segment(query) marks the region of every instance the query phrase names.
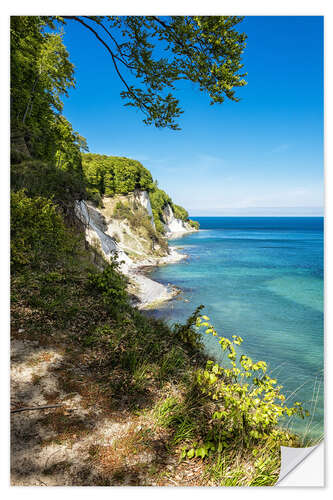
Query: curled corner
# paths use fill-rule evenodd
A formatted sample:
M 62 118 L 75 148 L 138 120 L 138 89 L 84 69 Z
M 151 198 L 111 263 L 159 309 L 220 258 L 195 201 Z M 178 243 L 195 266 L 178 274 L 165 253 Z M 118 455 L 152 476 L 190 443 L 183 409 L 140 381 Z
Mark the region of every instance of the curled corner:
M 278 480 L 275 485 L 277 485 L 294 469 L 310 455 L 313 451 L 319 447 L 322 447 L 323 452 L 323 441 L 317 445 L 309 447 L 303 448 L 296 448 L 281 446 L 281 465 L 280 472 Z M 323 471 L 318 471 L 321 476 L 323 475 Z

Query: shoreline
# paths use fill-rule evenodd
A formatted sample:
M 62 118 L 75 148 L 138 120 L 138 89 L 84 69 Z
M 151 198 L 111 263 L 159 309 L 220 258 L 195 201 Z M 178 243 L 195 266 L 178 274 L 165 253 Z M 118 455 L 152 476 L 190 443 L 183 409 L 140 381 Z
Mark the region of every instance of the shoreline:
M 150 310 L 176 297 L 182 290 L 173 285 L 165 285 L 157 281 L 150 278 L 145 274 L 144 270 L 151 269 L 164 265 L 173 264 L 179 262 L 188 258 L 188 255 L 181 253 L 177 250 L 171 247 L 169 256 L 157 258 L 150 258 L 137 264 L 135 264 L 128 269 L 126 274 L 130 281 L 130 293 L 134 296 L 137 301 L 134 305 L 140 310 Z
M 135 239 L 133 234 L 131 234 L 127 226 L 123 227 L 120 223 L 111 228 L 110 222 L 101 211 L 86 201 L 76 202 L 76 214 L 79 219 L 85 226 L 85 237 L 87 242 L 99 252 L 100 252 L 107 261 L 116 256 L 116 258 L 120 264 L 119 268 L 122 273 L 129 278 L 129 292 L 133 299 L 133 305 L 140 310 L 149 309 L 170 300 L 180 293 L 180 289 L 171 285 L 167 286 L 146 276 L 142 269 L 150 268 L 175 263 L 188 258 L 188 255 L 182 253 L 176 248 L 168 246 L 168 254 L 162 257 L 155 256 L 146 254 L 143 248 L 131 247 L 127 242 L 115 240 L 115 232 L 126 229 L 126 233 Z M 183 227 L 180 231 L 166 232 L 166 239 L 171 240 L 183 237 L 187 234 L 189 234 L 199 231 L 191 227 Z M 131 251 L 136 256 L 135 261 L 130 254 Z

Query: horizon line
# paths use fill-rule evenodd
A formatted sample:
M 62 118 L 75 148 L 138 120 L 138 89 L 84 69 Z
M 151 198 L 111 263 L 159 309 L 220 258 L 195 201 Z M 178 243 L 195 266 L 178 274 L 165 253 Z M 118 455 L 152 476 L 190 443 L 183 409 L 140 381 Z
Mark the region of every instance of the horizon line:
M 229 215 L 209 215 L 205 214 L 207 215 L 190 215 L 190 217 L 229 217 L 250 218 L 258 218 L 269 217 L 286 218 L 290 218 L 294 217 L 301 218 L 323 218 L 325 217 L 324 213 L 323 215 L 276 215 L 272 214 L 268 215 Z
M 257 207 L 249 207 L 245 208 L 230 208 L 208 209 L 187 209 L 191 217 L 202 217 L 207 216 L 213 217 L 226 216 L 224 217 L 232 216 L 255 217 L 253 216 L 264 217 L 324 217 L 325 213 L 325 207 L 265 207 L 261 208 Z

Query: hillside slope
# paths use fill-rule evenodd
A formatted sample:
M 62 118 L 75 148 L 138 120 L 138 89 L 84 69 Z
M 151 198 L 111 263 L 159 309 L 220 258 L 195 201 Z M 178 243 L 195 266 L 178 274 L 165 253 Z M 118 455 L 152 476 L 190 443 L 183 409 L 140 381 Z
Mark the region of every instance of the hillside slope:
M 148 192 L 136 190 L 126 195 L 116 195 L 102 198 L 100 206 L 94 206 L 91 202 L 83 201 L 76 203 L 76 214 L 85 226 L 86 241 L 108 261 L 116 257 L 120 265 L 120 270 L 130 278 L 130 292 L 136 299 L 136 305 L 140 308 L 147 308 L 174 297 L 179 292 L 172 286 L 167 287 L 150 279 L 139 271 L 144 267 L 177 262 L 187 256 L 168 246 L 166 237 L 173 237 L 185 234 L 196 230 L 189 224 L 175 217 L 172 209 L 169 204 L 164 208 L 165 217 L 164 222 L 166 234 L 162 235 L 156 230 Z

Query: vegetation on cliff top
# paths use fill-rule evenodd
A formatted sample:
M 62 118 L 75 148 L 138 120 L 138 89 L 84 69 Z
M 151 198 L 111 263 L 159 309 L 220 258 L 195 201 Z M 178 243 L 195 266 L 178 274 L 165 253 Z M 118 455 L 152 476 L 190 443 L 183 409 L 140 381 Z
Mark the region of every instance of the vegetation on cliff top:
M 189 220 L 187 211 L 182 207 L 175 204 L 167 193 L 158 187 L 157 181 L 154 182 L 151 174 L 139 161 L 123 157 L 117 157 L 90 153 L 82 154 L 82 165 L 84 177 L 87 184 L 87 189 L 88 197 L 97 203 L 101 203 L 101 197 L 106 196 L 111 197 L 117 194 L 127 195 L 137 189 L 148 191 L 156 230 L 160 233 L 164 234 L 164 210 L 168 205 L 172 208 L 175 217 L 182 220 L 190 223 L 194 228 L 199 229 L 199 224 Z
M 108 196 L 112 197 L 116 194 L 128 194 L 136 189 L 143 190 L 148 190 L 152 188 L 153 184 L 153 180 L 149 171 L 138 161 L 123 157 L 118 157 L 88 153 L 83 155 L 83 171 L 89 187 L 98 191 L 101 196 Z

